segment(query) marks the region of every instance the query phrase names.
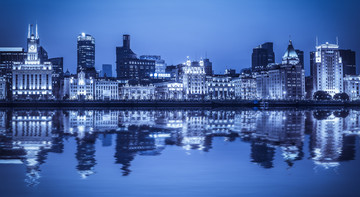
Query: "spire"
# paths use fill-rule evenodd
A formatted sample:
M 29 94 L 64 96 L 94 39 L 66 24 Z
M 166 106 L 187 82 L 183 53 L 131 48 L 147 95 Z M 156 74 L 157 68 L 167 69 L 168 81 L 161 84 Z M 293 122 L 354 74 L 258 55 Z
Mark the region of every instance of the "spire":
M 38 39 L 39 38 L 38 33 L 38 26 L 36 22 L 36 34 L 35 38 Z
M 316 46 L 318 46 L 318 37 L 316 35 Z
M 336 37 L 336 45 L 339 45 L 338 37 Z
M 31 35 L 31 31 L 30 33 L 31 30 L 30 27 L 30 23 L 28 26 L 28 37 L 29 39 Z

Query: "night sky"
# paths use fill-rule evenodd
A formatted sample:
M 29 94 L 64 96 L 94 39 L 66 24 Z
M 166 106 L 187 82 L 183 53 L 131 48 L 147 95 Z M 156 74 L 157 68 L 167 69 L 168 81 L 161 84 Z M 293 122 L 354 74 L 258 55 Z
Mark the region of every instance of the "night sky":
M 335 44 L 338 35 L 341 48 L 354 50 L 357 54 L 357 64 L 360 64 L 360 0 L 312 0 L 307 1 L 273 0 L 251 0 L 247 1 L 235 0 L 181 0 L 177 1 L 163 0 L 88 0 L 84 1 L 64 0 L 59 1 L 39 0 L 0 0 L 1 47 L 15 46 L 26 47 L 27 24 L 38 22 L 41 45 L 48 51 L 50 57 L 64 57 L 64 70 L 68 69 L 74 73 L 76 69 L 76 37 L 82 32 L 93 35 L 96 40 L 96 68 L 100 69 L 102 64 L 107 63 L 112 64 L 115 71 L 115 46 L 122 46 L 122 34 L 131 34 L 131 47 L 138 56 L 145 54 L 160 55 L 166 60 L 167 64 L 176 64 L 184 62 L 187 56 L 194 60 L 206 55 L 213 63 L 213 67 L 216 73 L 223 73 L 225 68 L 234 68 L 238 71 L 243 68 L 251 66 L 251 58 L 252 48 L 266 41 L 274 42 L 276 61 L 279 62 L 287 46 L 290 35 L 293 41 L 294 47 L 305 51 L 305 67 L 308 75 L 309 67 L 309 52 L 315 48 L 315 37 L 319 36 L 319 43 L 330 42 Z

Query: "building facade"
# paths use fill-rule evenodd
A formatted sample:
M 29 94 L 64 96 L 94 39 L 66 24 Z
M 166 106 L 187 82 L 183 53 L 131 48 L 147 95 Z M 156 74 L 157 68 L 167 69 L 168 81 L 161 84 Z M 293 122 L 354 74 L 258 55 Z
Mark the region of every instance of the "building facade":
M 344 77 L 344 92 L 347 93 L 351 101 L 352 100 L 360 100 L 360 76 L 358 75 L 346 75 L 348 76 Z
M 119 98 L 119 84 L 116 80 L 107 78 L 100 78 L 95 80 L 95 87 L 94 94 L 95 100 L 118 100 Z
M 153 85 L 155 85 L 155 99 L 158 100 L 183 100 L 185 96 L 184 93 L 184 88 L 182 83 L 174 82 L 165 82 L 161 83 L 157 83 Z
M 77 73 L 80 73 L 81 71 L 85 72 L 86 76 L 90 76 L 94 78 L 96 74 L 95 65 L 95 38 L 89 34 L 81 33 L 77 38 Z
M 207 86 L 208 90 L 207 89 L 208 97 L 209 99 L 214 100 L 231 100 L 235 99 L 235 86 L 233 82 L 231 77 L 223 75 L 213 75 L 208 82 Z
M 339 46 L 335 44 L 329 44 L 327 41 L 326 43 L 318 46 L 316 46 L 316 51 L 313 57 L 313 64 L 312 68 L 314 93 L 317 91 L 325 91 L 332 96 L 336 94 L 336 93 L 340 93 L 344 91 L 343 84 L 343 68 L 342 59 L 339 50 Z
M 155 72 L 155 61 L 153 60 L 142 59 L 138 59 L 136 55 L 130 48 L 130 35 L 123 35 L 123 47 L 116 47 L 116 70 L 118 78 L 123 79 L 129 80 L 130 83 L 135 84 L 139 84 L 145 83 L 149 81 L 150 75 Z
M 140 101 L 143 100 L 153 100 L 155 97 L 154 92 L 155 94 L 155 86 L 151 85 L 133 85 L 135 86 L 129 85 L 127 83 L 127 85 L 120 87 L 120 89 L 119 98 L 122 100 L 136 100 Z
M 356 55 L 355 51 L 349 50 L 351 49 L 343 50 L 345 49 L 340 49 L 339 51 L 342 59 L 343 67 L 343 74 L 344 78 L 346 75 L 355 75 L 357 74 L 356 65 Z
M 194 100 L 204 99 L 207 93 L 206 80 L 206 75 L 204 67 L 204 64 L 202 60 L 197 64 L 194 64 L 188 59 L 182 68 L 182 71 L 180 79 L 183 84 L 185 93 L 185 98 L 188 99 L 196 99 Z
M 243 73 L 237 78 L 232 80 L 235 87 L 235 97 L 236 99 L 245 100 L 252 100 L 256 99 L 257 94 L 256 96 L 257 86 L 256 79 L 251 75 L 253 74 L 247 74 Z
M 53 99 L 52 85 L 52 81 L 53 67 L 51 62 L 41 60 L 39 54 L 40 42 L 38 33 L 37 28 L 37 24 L 36 26 L 35 35 L 33 30 L 31 33 L 31 28 L 29 24 L 27 43 L 28 51 L 27 56 L 24 62 L 14 62 L 12 70 L 12 83 L 13 99 L 17 100 L 18 99 L 22 100 L 25 99 Z
M 253 49 L 252 58 L 252 70 L 255 71 L 260 71 L 264 69 L 266 69 L 267 65 L 275 62 L 275 55 L 273 49 L 273 43 L 271 42 L 267 42 L 261 45 L 260 45 Z
M 78 76 L 76 77 L 73 76 L 69 78 L 69 83 L 64 83 L 69 85 L 68 93 L 70 101 L 71 100 L 94 100 L 94 86 L 95 82 L 93 78 L 91 77 L 86 77 L 86 73 L 82 71 L 76 75 Z M 66 96 L 67 92 L 65 92 Z

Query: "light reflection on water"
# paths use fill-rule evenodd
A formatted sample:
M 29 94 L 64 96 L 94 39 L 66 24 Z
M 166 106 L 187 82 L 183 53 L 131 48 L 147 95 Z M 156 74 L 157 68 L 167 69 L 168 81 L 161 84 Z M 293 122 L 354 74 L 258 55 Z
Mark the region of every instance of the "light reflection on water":
M 121 176 L 132 176 L 133 171 L 132 164 L 138 156 L 152 156 L 157 157 L 170 147 L 181 147 L 182 151 L 191 154 L 191 151 L 210 152 L 218 147 L 212 145 L 214 140 L 220 138 L 226 143 L 237 143 L 248 144 L 250 151 L 250 155 L 235 155 L 250 163 L 257 164 L 258 168 L 271 169 L 276 167 L 275 157 L 278 153 L 286 164 L 280 168 L 290 168 L 304 160 L 310 160 L 313 164 L 313 172 L 320 168 L 326 170 L 337 169 L 345 161 L 355 160 L 357 141 L 360 134 L 360 111 L 352 110 L 286 110 L 262 111 L 250 110 L 246 111 L 238 110 L 196 110 L 192 109 L 166 110 L 125 110 L 10 110 L 0 111 L 0 163 L 6 165 L 24 165 L 26 169 L 24 186 L 37 187 L 42 184 L 42 175 L 41 166 L 48 162 L 49 154 L 63 155 L 65 147 L 70 145 L 69 140 L 74 138 L 76 149 L 73 158 L 62 158 L 59 162 L 64 162 L 76 158 L 76 170 L 82 179 L 91 178 L 94 174 L 103 172 L 101 167 L 97 168 L 97 159 L 103 157 L 97 153 L 97 140 L 103 148 L 112 147 L 114 151 L 112 162 L 121 169 Z M 307 144 L 305 138 L 309 139 Z M 2 168 L 0 164 L 0 173 Z

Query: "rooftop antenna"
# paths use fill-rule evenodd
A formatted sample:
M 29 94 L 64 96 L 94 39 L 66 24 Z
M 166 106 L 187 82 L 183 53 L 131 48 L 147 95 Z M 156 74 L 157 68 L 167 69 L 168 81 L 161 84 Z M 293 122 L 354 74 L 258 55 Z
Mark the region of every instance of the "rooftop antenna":
M 38 39 L 39 38 L 38 34 L 38 30 L 37 21 L 36 23 L 36 27 L 35 30 L 36 28 L 36 33 L 35 38 Z
M 205 57 L 207 60 L 207 50 L 205 53 Z
M 338 39 L 338 35 L 336 38 L 336 44 L 339 45 Z
M 318 36 L 316 36 L 316 46 L 318 46 Z

